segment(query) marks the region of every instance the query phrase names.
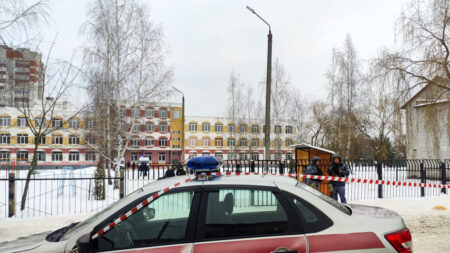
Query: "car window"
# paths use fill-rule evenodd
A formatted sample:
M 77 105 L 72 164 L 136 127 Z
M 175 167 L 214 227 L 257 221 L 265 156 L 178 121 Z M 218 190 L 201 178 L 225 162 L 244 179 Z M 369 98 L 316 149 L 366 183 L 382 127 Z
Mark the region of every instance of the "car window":
M 97 238 L 93 242 L 93 248 L 95 252 L 133 248 L 145 247 L 167 243 L 173 243 L 184 242 L 186 239 L 186 232 L 194 191 L 179 192 L 164 194 L 113 228 Z
M 348 215 L 351 215 L 351 211 L 348 208 L 337 201 L 333 199 L 319 191 L 303 183 L 299 182 L 295 185 L 298 187 L 318 197 L 339 210 Z
M 137 195 L 143 191 L 142 188 L 140 188 L 125 197 L 115 202 L 106 208 L 99 212 L 93 215 L 87 219 L 79 223 L 75 226 L 67 231 L 63 236 L 62 238 L 64 239 L 68 239 L 69 238 L 73 235 L 84 229 L 85 227 L 89 225 L 93 222 L 97 222 L 98 217 L 102 216 L 103 214 L 108 212 L 115 207 L 118 206 L 122 205 L 122 203 L 129 201 L 130 201 L 130 199 L 136 198 Z
M 290 200 L 294 206 L 301 219 L 305 223 L 304 225 L 305 229 L 305 233 L 312 233 L 321 231 L 332 226 L 333 224 L 332 220 L 326 216 L 323 212 L 308 202 L 304 200 L 293 195 L 289 194 Z
M 204 231 L 204 239 L 219 239 L 252 236 L 258 236 L 284 234 L 289 232 L 288 223 L 288 216 L 280 203 L 274 193 L 268 190 L 232 189 L 225 189 L 217 191 L 212 191 L 208 193 L 208 198 Z

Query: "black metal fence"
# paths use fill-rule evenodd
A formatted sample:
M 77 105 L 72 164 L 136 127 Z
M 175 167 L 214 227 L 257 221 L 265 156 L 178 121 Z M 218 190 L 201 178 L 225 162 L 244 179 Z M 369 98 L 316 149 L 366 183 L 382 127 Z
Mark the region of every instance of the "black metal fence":
M 32 177 L 27 198 L 25 210 L 20 211 L 20 201 L 25 184 L 24 173 L 11 179 L 5 171 L 0 171 L 0 192 L 0 217 L 9 217 L 11 213 L 9 208 L 14 207 L 14 217 L 24 217 L 45 216 L 59 214 L 94 212 L 102 210 L 122 197 L 156 180 L 163 178 L 170 169 L 176 174 L 181 167 L 186 172 L 186 167 L 182 165 L 153 165 L 146 171 L 126 169 L 119 174 L 113 174 L 111 186 L 108 178 L 95 178 L 93 174 L 87 174 L 78 169 L 72 174 L 63 174 L 43 175 L 39 173 Z M 354 178 L 422 183 L 448 184 L 450 180 L 450 159 L 445 160 L 388 160 L 379 162 L 371 160 L 344 160 L 350 171 L 350 177 Z M 364 200 L 382 198 L 413 198 L 444 195 L 449 196 L 447 189 L 420 187 L 411 187 L 357 183 L 346 183 L 346 189 L 347 201 Z M 309 160 L 262 160 L 258 161 L 240 160 L 225 160 L 220 170 L 224 172 L 257 172 L 304 174 L 310 162 Z M 326 174 L 331 161 L 321 160 L 319 168 Z M 330 194 L 327 182 L 322 182 L 318 187 L 320 191 Z M 100 184 L 104 196 L 100 197 L 96 196 Z M 14 197 L 11 202 L 12 190 Z M 306 180 L 299 179 L 307 184 Z

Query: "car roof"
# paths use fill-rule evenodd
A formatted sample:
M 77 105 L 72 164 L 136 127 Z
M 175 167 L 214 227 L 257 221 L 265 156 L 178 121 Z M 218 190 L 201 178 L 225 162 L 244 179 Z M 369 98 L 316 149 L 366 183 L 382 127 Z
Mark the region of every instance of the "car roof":
M 226 175 L 216 176 L 211 180 L 204 180 L 200 181 L 196 180 L 193 180 L 187 183 L 180 185 L 180 187 L 192 186 L 197 185 L 248 185 L 259 186 L 276 187 L 280 184 L 295 185 L 299 182 L 294 178 L 286 176 L 272 175 L 261 175 L 234 175 L 228 176 Z M 169 187 L 181 182 L 183 182 L 187 179 L 193 177 L 193 175 L 187 175 L 185 176 L 179 176 L 167 178 L 160 180 L 154 182 L 144 186 L 144 190 L 153 190 L 156 188 L 163 188 L 169 186 Z

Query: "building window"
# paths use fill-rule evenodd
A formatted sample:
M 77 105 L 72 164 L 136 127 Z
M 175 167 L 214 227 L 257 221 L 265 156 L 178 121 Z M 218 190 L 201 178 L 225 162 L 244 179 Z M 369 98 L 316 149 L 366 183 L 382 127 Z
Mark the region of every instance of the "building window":
M 235 139 L 233 138 L 228 138 L 227 143 L 228 146 L 235 146 Z
M 168 145 L 168 139 L 164 138 L 160 138 L 159 141 L 159 146 L 162 147 L 167 147 Z
M 69 128 L 77 129 L 80 128 L 80 120 L 78 119 L 71 119 L 69 122 Z
M 140 146 L 140 140 L 138 139 L 132 139 L 131 142 L 131 146 L 137 147 Z
M 248 146 L 247 145 L 247 139 L 243 138 L 239 140 L 239 146 L 244 147 Z
M 17 143 L 20 144 L 28 144 L 28 134 L 18 134 L 17 137 Z
M 208 151 L 203 151 L 202 154 L 202 156 L 210 156 L 210 152 Z
M 230 133 L 234 133 L 235 132 L 235 128 L 234 124 L 228 124 L 228 132 Z
M 203 138 L 202 139 L 202 146 L 206 147 L 210 146 L 210 138 L 209 137 L 205 137 Z
M 215 152 L 214 156 L 218 158 L 223 159 L 223 153 L 221 152 Z
M 148 146 L 154 146 L 154 139 L 152 138 L 148 138 L 146 139 L 145 140 L 145 145 Z
M 277 125 L 275 127 L 275 133 L 277 134 L 281 134 L 281 126 Z
M 159 153 L 158 158 L 160 164 L 161 164 L 165 163 L 166 159 L 166 154 L 164 153 Z
M 159 132 L 168 132 L 168 127 L 167 123 L 160 123 L 159 128 Z
M 141 115 L 141 113 L 140 108 L 133 108 L 133 117 L 140 117 Z
M 292 126 L 286 126 L 285 129 L 286 134 L 292 134 L 293 133 L 293 129 Z
M 259 126 L 257 125 L 252 125 L 252 133 L 259 133 Z
M 95 128 L 95 121 L 91 119 L 89 120 L 87 120 L 87 127 L 86 125 L 87 129 L 91 129 Z
M 95 152 L 91 151 L 87 151 L 85 154 L 85 160 L 88 161 L 95 161 Z
M 11 118 L 7 116 L 3 116 L 1 117 L 0 118 L 0 127 L 7 127 L 11 126 Z
M 27 123 L 28 121 L 26 117 L 19 117 L 17 122 L 17 126 L 20 127 L 27 127 L 28 125 Z
M 253 152 L 251 155 L 251 160 L 255 160 L 255 161 L 259 160 L 259 153 L 257 152 Z
M 240 133 L 246 133 L 247 131 L 247 125 L 243 124 L 241 124 L 239 128 L 241 129 L 239 129 Z
M 23 161 L 29 160 L 28 159 L 28 151 L 18 151 L 16 154 L 18 160 Z
M 130 159 L 132 160 L 130 161 L 138 161 L 138 154 L 136 153 L 131 153 Z
M 147 122 L 145 126 L 147 132 L 153 132 L 154 130 L 154 124 L 151 122 Z
M 236 158 L 236 153 L 233 151 L 229 151 L 227 156 L 228 160 L 236 160 L 237 156 Z
M 259 139 L 252 139 L 251 144 L 252 147 L 258 147 L 259 145 Z
M 210 132 L 210 123 L 202 123 L 202 131 L 205 132 Z
M 282 153 L 278 152 L 275 154 L 275 159 L 277 160 L 281 160 L 282 156 Z
M 288 160 L 292 160 L 293 158 L 293 157 L 292 153 L 288 152 L 287 154 L 286 152 L 285 158 Z
M 245 152 L 241 152 L 240 155 L 240 160 L 247 160 L 248 158 L 247 153 Z
M 181 117 L 181 115 L 180 110 L 173 110 L 173 118 L 176 119 L 180 119 Z
M 145 117 L 154 117 L 154 110 L 151 108 L 146 108 L 145 111 Z
M 44 128 L 46 125 L 46 119 L 44 118 L 35 118 L 35 127 L 40 128 L 38 127 Z
M 293 145 L 293 141 L 290 139 L 286 139 L 285 141 L 286 147 L 288 147 L 292 145 Z
M 216 138 L 215 141 L 215 146 L 222 147 L 223 145 L 223 139 L 221 138 Z
M 79 143 L 79 136 L 74 135 L 70 135 L 69 138 L 69 144 L 72 145 L 78 145 Z
M 10 134 L 2 133 L 4 134 L 0 134 L 0 144 L 10 144 Z
M 215 132 L 223 132 L 223 124 L 217 123 L 215 125 Z
M 168 117 L 168 113 L 167 109 L 160 109 L 159 112 L 159 117 L 162 118 L 166 118 Z
M 189 131 L 194 132 L 198 131 L 197 130 L 197 123 L 189 123 Z
M 8 151 L 0 151 L 0 161 L 5 161 L 9 159 L 10 159 L 10 152 Z
M 37 154 L 37 161 L 44 161 L 46 160 L 46 156 L 44 151 L 38 151 Z
M 275 147 L 281 147 L 282 143 L 282 140 L 278 138 L 274 140 L 274 143 Z
M 62 158 L 63 156 L 61 151 L 53 151 L 52 154 L 52 161 L 60 161 L 64 160 Z
M 139 124 L 135 124 L 133 127 L 133 132 L 140 132 L 141 128 L 141 125 Z
M 96 143 L 96 139 L 95 136 L 89 135 L 85 137 L 85 141 L 90 144 L 94 144 Z
M 145 153 L 144 157 L 148 158 L 150 165 L 152 162 L 152 153 Z
M 52 144 L 56 144 L 60 145 L 63 144 L 63 136 L 59 135 L 53 135 L 52 138 Z
M 189 137 L 189 146 L 197 146 L 197 138 L 195 137 Z
M 79 161 L 79 152 L 75 151 L 70 151 L 69 154 L 69 161 Z
M 197 152 L 193 151 L 192 151 L 190 152 L 189 153 L 189 158 L 196 157 L 197 156 Z
M 52 124 L 52 128 L 61 128 L 62 126 L 62 120 L 60 119 L 53 119 L 51 120 Z
M 121 117 L 125 117 L 126 115 L 126 108 L 122 108 L 124 107 L 120 108 L 120 115 Z
M 35 135 L 34 139 L 35 143 L 41 144 L 44 145 L 46 144 L 46 137 L 45 135 L 41 135 L 40 138 L 37 138 Z

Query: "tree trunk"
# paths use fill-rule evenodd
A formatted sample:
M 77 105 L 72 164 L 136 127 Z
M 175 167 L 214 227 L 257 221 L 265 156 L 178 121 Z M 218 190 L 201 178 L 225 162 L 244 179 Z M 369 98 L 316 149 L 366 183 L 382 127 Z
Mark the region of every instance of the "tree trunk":
M 33 159 L 31 164 L 31 168 L 28 170 L 25 187 L 23 193 L 21 203 L 21 210 L 24 210 L 25 208 L 26 200 L 32 173 L 34 172 L 37 164 L 37 159 L 38 141 L 35 140 L 35 146 L 33 155 Z M 40 140 L 40 136 L 36 139 L 39 140 Z

